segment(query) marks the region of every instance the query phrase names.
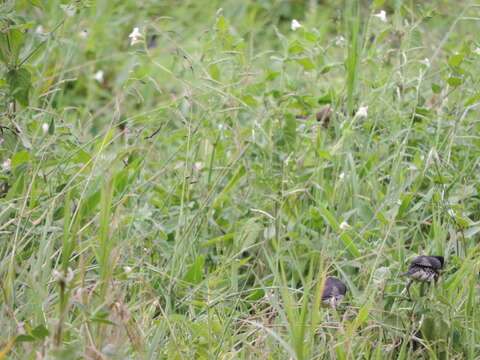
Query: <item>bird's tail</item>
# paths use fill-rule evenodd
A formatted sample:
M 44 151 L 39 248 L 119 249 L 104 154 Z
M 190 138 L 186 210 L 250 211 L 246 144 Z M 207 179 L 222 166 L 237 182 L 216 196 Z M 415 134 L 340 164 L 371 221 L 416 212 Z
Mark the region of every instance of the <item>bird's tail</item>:
M 397 276 L 402 277 L 403 277 L 412 275 L 414 272 L 410 270 L 406 272 Z

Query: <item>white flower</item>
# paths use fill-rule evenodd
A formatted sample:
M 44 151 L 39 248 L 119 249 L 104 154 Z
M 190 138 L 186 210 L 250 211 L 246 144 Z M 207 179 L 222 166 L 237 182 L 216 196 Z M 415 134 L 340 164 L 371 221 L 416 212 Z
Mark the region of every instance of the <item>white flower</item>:
M 345 175 L 345 174 L 343 171 L 340 175 L 339 173 L 339 179 L 342 180 L 344 179 Z
M 11 159 L 9 159 L 5 160 L 2 164 L 2 167 L 3 171 L 7 172 L 11 170 Z
M 387 22 L 386 12 L 383 10 L 382 10 L 377 14 L 372 15 L 375 17 L 376 17 L 383 22 Z
M 129 35 L 129 39 L 130 37 L 131 41 L 130 45 L 134 45 L 141 42 L 140 38 L 142 37 L 141 31 L 140 33 L 138 26 L 137 28 L 136 26 L 130 34 Z
M 295 19 L 293 19 L 291 23 L 291 30 L 294 31 L 295 31 L 303 26 L 302 24 Z
M 475 54 L 480 55 L 480 47 L 478 47 L 474 50 Z
M 355 116 L 358 117 L 367 117 L 368 106 L 360 106 Z
M 351 228 L 351 226 L 345 221 L 343 221 L 339 226 L 340 229 L 345 230 Z
M 42 25 L 38 25 L 35 30 L 36 33 L 39 34 L 43 34 L 45 31 Z
M 45 123 L 42 124 L 42 129 L 44 133 L 48 132 L 49 128 L 49 124 Z
M 64 12 L 65 12 L 68 17 L 73 17 L 75 15 L 76 11 L 77 8 L 73 5 L 60 5 L 60 6 Z
M 128 273 L 132 272 L 132 268 L 129 266 L 124 266 L 123 269 L 125 273 L 126 274 L 130 274 Z
M 335 40 L 335 45 L 340 46 L 341 46 L 345 45 L 346 41 L 346 39 L 342 36 L 338 36 Z
M 453 209 L 449 209 L 447 212 L 450 216 L 454 217 L 455 215 L 455 211 Z
M 84 29 L 80 31 L 78 35 L 79 35 L 80 38 L 84 39 L 88 37 L 89 31 L 88 29 Z
M 94 75 L 93 78 L 100 83 L 103 83 L 104 79 L 104 72 L 102 70 L 98 70 Z
M 74 276 L 74 274 L 73 270 L 69 267 L 67 270 L 66 274 L 60 271 L 56 270 L 54 270 L 52 274 L 54 278 L 57 282 L 61 284 L 66 285 L 73 280 Z
M 424 59 L 420 61 L 419 62 L 427 67 L 430 67 L 431 65 L 430 60 L 427 58 Z

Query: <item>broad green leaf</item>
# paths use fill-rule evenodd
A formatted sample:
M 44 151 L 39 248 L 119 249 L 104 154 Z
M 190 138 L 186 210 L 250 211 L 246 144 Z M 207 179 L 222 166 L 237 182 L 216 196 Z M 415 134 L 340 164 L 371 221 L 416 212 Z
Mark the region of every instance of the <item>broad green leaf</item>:
M 31 331 L 31 335 L 38 339 L 42 340 L 49 336 L 50 334 L 49 330 L 43 325 L 39 325 Z
M 305 50 L 301 43 L 296 40 L 289 45 L 288 52 L 290 54 L 300 54 L 304 52 Z
M 209 72 L 210 75 L 214 80 L 219 81 L 220 79 L 220 71 L 217 65 L 215 64 L 213 64 L 208 67 Z
M 467 106 L 465 107 L 472 105 L 478 101 L 480 100 L 480 92 L 478 93 L 477 93 L 471 97 L 465 102 L 464 106 Z
M 465 54 L 456 54 L 451 57 L 449 61 L 449 65 L 453 67 L 457 67 L 462 63 L 465 56 Z
M 26 151 L 21 151 L 13 156 L 12 161 L 12 167 L 16 166 L 28 161 L 30 157 L 29 153 Z
M 190 266 L 190 267 L 183 279 L 183 281 L 197 285 L 198 284 L 202 281 L 203 276 L 202 272 L 203 266 L 205 262 L 205 258 L 202 256 L 198 256 L 194 264 Z
M 297 63 L 301 65 L 304 69 L 309 70 L 313 70 L 315 69 L 315 65 L 310 58 L 302 58 L 298 59 L 294 59 Z
M 450 77 L 447 79 L 447 83 L 451 86 L 455 87 L 460 86 L 463 82 L 461 78 L 457 77 Z
M 28 0 L 32 5 L 39 8 L 43 8 L 42 4 L 40 0 Z
M 29 93 L 31 86 L 31 75 L 29 71 L 25 68 L 21 68 L 17 70 L 11 70 L 7 72 L 6 76 L 7 82 L 10 86 L 10 90 L 14 98 L 24 106 L 28 106 L 28 101 Z
M 17 29 L 11 29 L 4 33 L 0 33 L 0 59 L 6 64 L 12 65 L 17 64 L 20 53 L 25 41 L 25 34 L 21 31 Z
M 22 335 L 18 335 L 15 340 L 15 343 L 28 342 L 32 342 L 36 340 L 33 336 L 25 334 L 20 334 Z
M 442 91 L 442 87 L 441 87 L 438 85 L 434 83 L 432 83 L 431 87 L 433 92 L 436 94 L 438 94 Z

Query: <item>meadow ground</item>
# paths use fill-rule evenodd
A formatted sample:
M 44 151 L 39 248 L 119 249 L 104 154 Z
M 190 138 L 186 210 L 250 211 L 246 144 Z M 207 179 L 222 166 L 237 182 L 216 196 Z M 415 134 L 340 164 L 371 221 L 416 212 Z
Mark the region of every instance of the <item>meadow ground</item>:
M 373 1 L 271 0 L 95 0 L 89 1 L 7 0 L 0 3 L 0 105 L 2 113 L 0 135 L 0 359 L 480 359 L 479 267 L 480 211 L 480 65 L 480 2 L 472 0 L 377 0 Z M 446 263 L 437 287 L 412 285 L 413 303 L 400 296 L 407 280 L 398 277 L 416 255 L 422 254 L 444 255 Z M 342 278 L 348 288 L 345 312 L 319 307 L 325 276 Z M 322 107 L 326 117 L 318 122 L 313 114 Z

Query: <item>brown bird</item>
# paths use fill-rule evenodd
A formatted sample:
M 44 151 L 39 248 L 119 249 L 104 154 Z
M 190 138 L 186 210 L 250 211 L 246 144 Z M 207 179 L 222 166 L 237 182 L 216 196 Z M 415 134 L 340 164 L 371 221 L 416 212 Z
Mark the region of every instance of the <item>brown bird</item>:
M 325 281 L 321 300 L 324 305 L 335 308 L 335 309 L 339 309 L 338 306 L 343 299 L 346 293 L 347 288 L 345 284 L 341 280 L 332 277 L 328 277 Z
M 408 271 L 404 273 L 399 275 L 399 277 L 406 277 L 409 279 L 406 288 L 409 300 L 412 300 L 409 290 L 410 287 L 413 282 L 431 282 L 432 280 L 436 283 L 439 279 L 440 271 L 443 267 L 444 263 L 444 257 L 440 256 L 426 256 L 422 255 L 415 258 L 410 264 Z

